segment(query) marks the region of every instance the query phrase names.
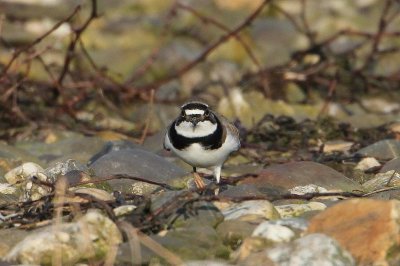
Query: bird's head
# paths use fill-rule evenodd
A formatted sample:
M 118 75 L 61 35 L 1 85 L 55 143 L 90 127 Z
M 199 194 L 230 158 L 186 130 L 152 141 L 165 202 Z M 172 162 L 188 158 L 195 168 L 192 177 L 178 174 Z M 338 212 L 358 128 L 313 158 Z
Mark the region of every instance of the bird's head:
M 190 102 L 181 106 L 181 112 L 179 116 L 176 121 L 175 126 L 178 132 L 180 131 L 183 135 L 187 135 L 189 133 L 183 134 L 190 129 L 193 133 L 197 131 L 198 134 L 189 134 L 193 136 L 192 137 L 208 135 L 214 132 L 216 128 L 217 119 L 214 113 L 212 112 L 207 104 L 200 102 Z

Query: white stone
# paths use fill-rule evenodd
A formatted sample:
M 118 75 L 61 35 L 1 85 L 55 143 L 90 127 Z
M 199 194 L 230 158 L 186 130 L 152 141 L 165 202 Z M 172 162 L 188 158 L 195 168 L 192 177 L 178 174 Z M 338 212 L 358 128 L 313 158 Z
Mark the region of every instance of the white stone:
M 0 193 L 3 194 L 14 194 L 16 192 L 16 188 L 9 184 L 4 183 L 0 183 Z
M 354 144 L 354 142 L 343 141 L 341 140 L 337 140 L 335 141 L 328 141 L 324 143 L 323 150 L 324 153 L 331 153 L 336 151 L 343 152 L 348 152 Z
M 356 166 L 355 169 L 358 170 L 365 171 L 374 167 L 377 167 L 382 165 L 373 157 L 365 157 L 367 158 L 363 158 Z
M 290 189 L 289 190 L 289 191 L 291 194 L 302 195 L 310 193 L 317 193 L 326 192 L 328 191 L 326 188 L 318 186 L 313 184 L 308 184 L 310 185 L 301 186 L 297 186 Z
M 41 166 L 35 163 L 31 162 L 27 162 L 13 169 L 8 172 L 4 176 L 8 183 L 12 184 L 16 184 L 18 182 L 24 181 L 32 177 L 33 176 L 38 175 L 38 173 L 42 173 L 44 170 Z
M 290 243 L 284 244 L 268 250 L 266 252 L 269 258 L 275 262 L 278 266 L 351 266 L 356 264 L 350 253 L 340 247 L 339 243 L 335 240 L 323 234 L 309 234 Z
M 113 209 L 115 215 L 118 217 L 125 215 L 130 213 L 138 207 L 134 205 L 122 205 L 124 206 L 120 206 Z
M 268 221 L 262 223 L 256 227 L 252 234 L 252 236 L 258 237 L 262 237 L 270 241 L 278 243 L 281 242 L 288 242 L 294 238 L 295 237 L 295 233 L 289 228 L 285 226 L 277 224 L 274 224 Z

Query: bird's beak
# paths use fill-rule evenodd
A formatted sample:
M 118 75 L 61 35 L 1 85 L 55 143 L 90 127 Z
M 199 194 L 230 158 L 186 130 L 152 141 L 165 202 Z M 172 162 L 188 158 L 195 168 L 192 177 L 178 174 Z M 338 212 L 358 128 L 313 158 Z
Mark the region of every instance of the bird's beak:
M 200 119 L 196 117 L 192 117 L 190 121 L 193 125 L 193 128 L 195 128 L 200 120 Z

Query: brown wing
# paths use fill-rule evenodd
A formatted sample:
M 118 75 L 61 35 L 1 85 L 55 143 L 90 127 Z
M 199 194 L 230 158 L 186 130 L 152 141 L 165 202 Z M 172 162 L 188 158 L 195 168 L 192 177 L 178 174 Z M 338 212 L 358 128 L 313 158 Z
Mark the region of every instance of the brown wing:
M 229 122 L 229 120 L 223 116 L 219 114 L 217 116 L 223 125 L 224 125 L 223 129 L 222 144 L 225 140 L 228 133 L 229 134 L 233 136 L 239 143 L 240 141 L 240 136 L 239 131 L 233 123 Z
M 167 138 L 169 138 L 169 132 L 170 128 L 173 124 L 173 123 L 169 125 L 166 129 L 165 136 L 164 134 L 163 148 L 168 151 L 170 151 L 170 149 L 171 148 L 167 147 L 166 142 L 167 142 Z

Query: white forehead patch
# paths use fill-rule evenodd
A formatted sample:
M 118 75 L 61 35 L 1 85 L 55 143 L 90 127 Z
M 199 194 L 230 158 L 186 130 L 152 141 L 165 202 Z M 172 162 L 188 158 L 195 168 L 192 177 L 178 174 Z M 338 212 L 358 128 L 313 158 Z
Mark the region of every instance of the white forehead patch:
M 204 110 L 198 109 L 187 109 L 189 110 L 185 110 L 185 114 L 188 115 L 202 115 L 204 114 Z

